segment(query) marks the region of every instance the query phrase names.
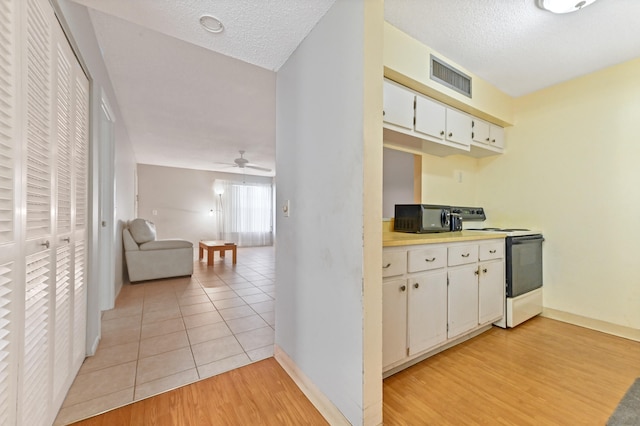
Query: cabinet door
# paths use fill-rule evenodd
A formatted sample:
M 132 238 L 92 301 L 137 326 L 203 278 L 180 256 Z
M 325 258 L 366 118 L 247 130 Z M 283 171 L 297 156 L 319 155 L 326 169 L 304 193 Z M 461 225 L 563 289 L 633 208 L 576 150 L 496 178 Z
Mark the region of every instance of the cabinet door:
M 383 121 L 392 124 L 411 130 L 413 129 L 414 109 L 414 101 L 415 97 L 414 93 L 395 84 L 384 80 L 383 89 Z
M 416 97 L 415 120 L 415 131 L 439 139 L 444 139 L 446 122 L 446 108 L 442 105 L 427 98 L 418 95 Z
M 448 338 L 454 338 L 474 328 L 478 325 L 478 292 L 477 265 L 475 264 L 448 270 L 449 283 L 448 288 Z
M 447 275 L 444 271 L 422 275 L 408 280 L 409 287 L 408 306 L 408 343 L 410 356 L 436 346 L 446 340 L 447 336 Z
M 490 128 L 490 139 L 489 144 L 494 147 L 500 149 L 504 148 L 504 130 L 502 127 L 491 125 Z
M 478 320 L 479 324 L 483 324 L 493 322 L 501 318 L 504 314 L 506 287 L 505 289 L 504 261 L 501 259 L 494 261 L 481 263 L 479 267 L 478 292 L 479 296 L 479 315 Z
M 401 360 L 406 357 L 407 339 L 407 282 L 403 279 L 383 282 L 383 366 L 387 366 Z
M 490 126 L 487 122 L 477 119 L 472 119 L 472 139 L 476 142 L 485 144 L 489 144 L 490 140 Z
M 453 109 L 447 108 L 446 111 L 446 139 L 451 142 L 466 146 L 471 145 L 472 124 L 472 120 L 470 116 Z

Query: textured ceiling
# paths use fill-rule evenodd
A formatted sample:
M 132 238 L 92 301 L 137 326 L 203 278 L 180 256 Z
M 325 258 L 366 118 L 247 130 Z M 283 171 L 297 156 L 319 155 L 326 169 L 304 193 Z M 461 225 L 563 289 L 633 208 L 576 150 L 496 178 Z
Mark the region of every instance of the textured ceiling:
M 539 9 L 532 0 L 385 0 L 385 20 L 504 91 L 511 96 L 519 96 L 640 56 L 640 0 L 600 0 L 577 12 L 559 15 Z
M 271 168 L 275 165 L 275 73 L 336 0 L 71 0 L 88 8 L 113 86 L 139 163 L 208 170 L 239 171 L 218 164 L 232 162 L 242 148 L 252 163 Z M 640 56 L 640 0 L 600 0 L 577 13 L 556 15 L 538 9 L 533 0 L 385 0 L 385 20 L 514 97 L 518 96 Z M 203 13 L 219 17 L 225 27 L 224 32 L 216 35 L 205 31 L 197 22 Z M 250 174 L 265 174 L 248 169 Z
M 303 39 L 333 4 L 336 0 L 139 0 L 72 0 L 95 10 L 118 17 L 136 24 L 236 59 L 274 71 L 280 68 Z M 199 19 L 203 14 L 212 15 L 221 21 L 225 28 L 223 33 L 213 35 L 200 26 Z

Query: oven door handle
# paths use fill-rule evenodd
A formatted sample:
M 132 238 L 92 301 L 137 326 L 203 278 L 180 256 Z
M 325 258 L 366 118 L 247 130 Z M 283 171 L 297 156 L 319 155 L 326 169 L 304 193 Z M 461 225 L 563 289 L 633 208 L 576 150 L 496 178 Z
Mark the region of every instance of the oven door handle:
M 533 236 L 531 237 L 513 237 L 512 240 L 512 245 L 517 245 L 536 242 L 538 241 L 542 242 L 546 240 L 541 236 Z

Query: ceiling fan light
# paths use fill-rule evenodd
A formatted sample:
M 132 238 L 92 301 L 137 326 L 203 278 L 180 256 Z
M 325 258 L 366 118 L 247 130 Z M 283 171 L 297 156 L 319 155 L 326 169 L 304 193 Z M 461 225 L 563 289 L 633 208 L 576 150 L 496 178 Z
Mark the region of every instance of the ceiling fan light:
M 591 4 L 597 0 L 537 0 L 537 5 L 542 9 L 558 14 L 562 14 L 577 11 Z

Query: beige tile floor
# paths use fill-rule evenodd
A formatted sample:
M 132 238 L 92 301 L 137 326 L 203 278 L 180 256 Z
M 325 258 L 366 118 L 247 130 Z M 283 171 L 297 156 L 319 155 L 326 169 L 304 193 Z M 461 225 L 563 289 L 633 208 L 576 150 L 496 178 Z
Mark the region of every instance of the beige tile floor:
M 102 337 L 96 354 L 86 359 L 68 393 L 54 424 L 63 425 L 190 383 L 269 357 L 273 355 L 275 319 L 274 311 L 275 289 L 275 267 L 273 247 L 238 248 L 238 265 L 232 266 L 231 255 L 222 260 L 216 253 L 213 267 L 203 262 L 195 262 L 193 276 L 123 285 L 114 309 L 102 313 Z

